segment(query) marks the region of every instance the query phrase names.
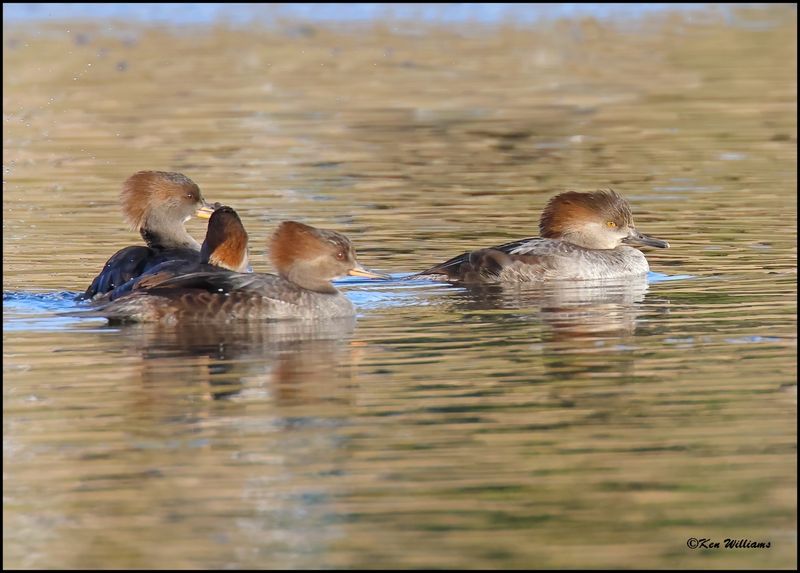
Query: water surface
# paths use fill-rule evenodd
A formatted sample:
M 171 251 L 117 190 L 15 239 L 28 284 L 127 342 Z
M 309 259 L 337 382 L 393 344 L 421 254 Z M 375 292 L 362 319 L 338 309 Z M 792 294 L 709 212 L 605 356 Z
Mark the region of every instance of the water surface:
M 17 22 L 4 24 L 3 253 L 4 327 L 4 566 L 21 568 L 712 567 L 796 567 L 796 11 L 790 7 L 668 12 L 626 21 L 579 17 L 536 24 L 430 22 L 400 26 L 383 22 L 188 25 L 177 28 L 121 21 Z M 179 170 L 196 180 L 207 199 L 235 206 L 249 232 L 254 269 L 269 272 L 264 241 L 279 220 L 292 219 L 341 231 L 354 241 L 362 264 L 394 275 L 391 282 L 342 281 L 341 287 L 360 309 L 356 320 L 326 323 L 238 325 L 216 328 L 109 327 L 103 320 L 62 317 L 112 252 L 139 239 L 121 221 L 117 196 L 122 180 L 139 169 Z M 650 280 L 595 287 L 468 287 L 398 279 L 461 252 L 535 234 L 538 214 L 549 197 L 563 190 L 612 187 L 630 200 L 639 230 L 670 241 L 671 250 L 649 250 Z M 689 550 L 690 538 L 769 540 L 770 549 Z M 202 238 L 203 222 L 190 221 L 189 231 Z

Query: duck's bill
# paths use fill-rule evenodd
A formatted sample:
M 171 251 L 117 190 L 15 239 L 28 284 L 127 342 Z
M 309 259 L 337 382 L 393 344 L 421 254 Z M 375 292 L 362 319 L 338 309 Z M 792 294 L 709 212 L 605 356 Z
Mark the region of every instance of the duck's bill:
M 196 211 L 195 215 L 200 218 L 209 219 L 214 212 L 215 211 L 215 207 L 219 205 L 218 202 L 216 205 L 212 205 L 205 203 Z
M 630 235 L 623 240 L 624 243 L 633 244 L 638 244 L 660 248 L 669 248 L 669 242 L 645 235 L 634 230 Z
M 346 273 L 351 276 L 356 276 L 368 278 L 374 278 L 378 279 L 389 280 L 390 276 L 383 274 L 377 273 L 370 271 L 359 265 Z

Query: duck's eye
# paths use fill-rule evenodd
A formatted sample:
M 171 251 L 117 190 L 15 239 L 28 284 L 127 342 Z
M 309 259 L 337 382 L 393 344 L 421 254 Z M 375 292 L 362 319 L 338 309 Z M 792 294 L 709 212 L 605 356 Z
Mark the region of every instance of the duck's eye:
M 345 253 L 342 251 L 340 251 L 336 253 L 336 256 L 337 260 L 341 260 L 340 261 L 345 259 Z
M 607 221 L 606 223 L 607 227 L 612 228 L 616 228 L 617 226 L 617 224 L 613 221 Z

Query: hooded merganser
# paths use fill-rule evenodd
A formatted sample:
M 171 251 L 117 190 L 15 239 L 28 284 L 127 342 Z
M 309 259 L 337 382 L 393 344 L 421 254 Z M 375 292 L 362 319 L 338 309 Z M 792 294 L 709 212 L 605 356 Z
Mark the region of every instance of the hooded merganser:
M 120 197 L 124 216 L 132 229 L 139 231 L 148 246 L 129 246 L 119 251 L 110 258 L 79 300 L 91 299 L 109 292 L 153 267 L 165 261 L 177 259 L 197 262 L 200 258 L 200 244 L 187 233 L 183 225 L 193 214 L 208 219 L 213 212 L 213 208 L 206 203 L 198 187 L 191 179 L 179 173 L 155 171 L 139 171 L 125 181 Z
M 542 212 L 539 225 L 541 237 L 523 239 L 497 246 L 465 253 L 419 273 L 413 277 L 432 275 L 445 280 L 468 282 L 523 282 L 528 281 L 613 279 L 648 273 L 649 269 L 646 257 L 638 250 L 623 243 L 633 243 L 668 249 L 669 244 L 665 241 L 641 234 L 635 227 L 629 203 L 613 190 L 603 190 L 589 193 L 568 192 L 552 197 Z
M 241 273 L 250 272 L 248 252 L 248 235 L 236 211 L 229 206 L 218 206 L 209 219 L 206 236 L 200 250 L 200 261 L 181 259 L 169 260 L 157 265 L 106 294 L 100 297 L 95 297 L 95 301 L 115 300 L 135 290 L 150 289 L 171 278 L 195 272 L 213 272 L 223 269 Z
M 270 258 L 279 274 L 242 273 L 220 270 L 213 272 L 196 272 L 167 279 L 149 288 L 141 288 L 99 308 L 95 313 L 116 321 L 175 323 L 187 321 L 214 322 L 228 322 L 242 320 L 310 319 L 345 317 L 355 315 L 354 304 L 331 284 L 332 279 L 345 275 L 384 279 L 389 277 L 365 269 L 358 263 L 352 243 L 343 235 L 334 231 L 318 229 L 292 220 L 280 224 L 270 239 Z

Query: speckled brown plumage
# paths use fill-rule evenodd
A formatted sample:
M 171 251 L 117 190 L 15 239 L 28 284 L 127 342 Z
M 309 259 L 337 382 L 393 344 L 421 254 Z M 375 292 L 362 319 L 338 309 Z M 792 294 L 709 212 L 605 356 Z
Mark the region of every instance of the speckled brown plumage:
M 348 274 L 384 278 L 359 266 L 350 241 L 339 233 L 289 221 L 281 224 L 270 239 L 270 254 L 279 274 L 238 273 L 219 269 L 213 272 L 203 270 L 177 276 L 156 275 L 142 279 L 140 287 L 110 303 L 99 305 L 95 313 L 115 321 L 157 322 L 170 324 L 180 322 L 227 322 L 243 320 L 264 320 L 337 318 L 352 316 L 355 312 L 353 304 L 330 283 L 331 279 Z
M 214 212 L 209 220 L 206 236 L 201 248 L 199 260 L 186 258 L 167 260 L 149 269 L 95 300 L 115 300 L 133 291 L 152 289 L 171 278 L 197 272 L 216 272 L 223 269 L 239 272 L 245 272 L 249 269 L 248 256 L 248 236 L 238 215 L 231 207 L 220 206 Z

